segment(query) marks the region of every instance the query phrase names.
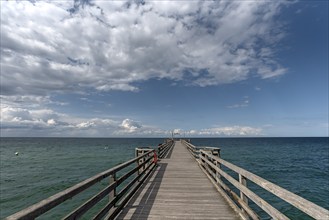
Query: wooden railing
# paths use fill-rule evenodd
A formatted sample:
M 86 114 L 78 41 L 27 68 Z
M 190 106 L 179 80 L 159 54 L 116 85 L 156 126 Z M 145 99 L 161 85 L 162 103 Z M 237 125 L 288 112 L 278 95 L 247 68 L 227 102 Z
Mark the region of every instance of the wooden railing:
M 167 139 L 164 144 L 159 145 L 157 151 L 159 159 L 160 158 L 166 158 L 174 145 L 174 141 L 171 139 Z
M 274 219 L 290 219 L 267 202 L 249 188 L 248 187 L 247 181 L 251 181 L 262 188 L 290 204 L 310 216 L 316 219 L 329 219 L 329 211 L 301 197 L 250 172 L 224 160 L 220 158 L 220 149 L 210 148 L 199 149 L 190 143 L 182 140 L 182 142 L 196 159 L 211 180 L 213 184 L 217 186 L 219 190 L 227 194 L 226 198 L 231 200 L 232 204 L 237 208 L 241 216 L 245 219 L 260 219 L 256 212 L 248 205 L 248 200 L 252 201 Z M 223 177 L 241 192 L 239 196 L 223 182 Z M 238 180 L 234 178 L 222 169 L 222 165 L 238 174 L 239 178 Z
M 83 216 L 83 215 L 107 196 L 109 196 L 109 202 L 91 219 L 102 219 L 105 215 L 107 219 L 113 219 L 120 212 L 122 208 L 150 174 L 155 166 L 155 156 L 156 150 L 152 149 L 138 149 L 137 147 L 136 152 L 137 157 L 96 175 L 67 189 L 52 196 L 44 200 L 12 215 L 6 218 L 7 220 L 28 219 L 34 219 L 61 204 L 65 201 L 77 195 L 83 191 L 104 179 L 109 177 L 110 181 L 109 185 L 85 202 L 62 219 L 77 219 Z M 137 166 L 127 171 L 123 170 L 136 162 Z M 116 175 L 119 171 L 124 172 L 120 177 Z M 127 184 L 121 185 L 125 180 L 129 181 Z M 116 191 L 121 188 L 119 192 Z
M 183 140 L 180 141 L 184 144 L 185 144 L 185 145 L 190 152 L 195 158 L 199 158 L 199 150 L 198 148 L 187 141 Z

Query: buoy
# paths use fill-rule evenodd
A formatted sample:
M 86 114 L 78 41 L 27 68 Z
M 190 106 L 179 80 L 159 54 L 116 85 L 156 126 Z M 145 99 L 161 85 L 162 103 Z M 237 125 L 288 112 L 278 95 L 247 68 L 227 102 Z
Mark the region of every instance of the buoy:
M 18 156 L 19 154 L 19 152 L 15 152 L 15 155 Z

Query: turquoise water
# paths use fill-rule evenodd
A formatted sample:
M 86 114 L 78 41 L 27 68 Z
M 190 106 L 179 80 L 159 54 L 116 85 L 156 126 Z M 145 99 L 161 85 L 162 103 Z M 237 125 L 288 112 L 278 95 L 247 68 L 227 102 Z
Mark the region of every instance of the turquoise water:
M 138 139 L 62 138 L 1 138 L 0 159 L 1 166 L 0 191 L 0 215 L 1 219 L 96 174 L 134 157 L 134 148 L 139 147 L 156 147 L 163 139 Z M 202 146 L 220 147 L 222 158 L 248 170 L 305 198 L 329 210 L 329 149 L 328 138 L 202 138 L 192 140 L 193 145 Z M 308 217 L 281 200 L 250 184 L 253 189 L 266 200 L 292 219 L 309 219 Z M 59 207 L 56 213 L 67 213 L 71 205 L 67 203 L 65 208 Z M 62 216 L 49 213 L 45 218 L 56 218 Z M 268 218 L 263 212 L 258 211 L 262 218 Z M 14 152 L 20 152 L 17 157 Z M 106 181 L 100 185 L 106 185 Z

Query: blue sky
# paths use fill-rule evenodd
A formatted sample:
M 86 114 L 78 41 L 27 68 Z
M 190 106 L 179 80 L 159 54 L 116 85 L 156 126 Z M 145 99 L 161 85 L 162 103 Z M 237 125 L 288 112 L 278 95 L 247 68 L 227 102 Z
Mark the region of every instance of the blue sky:
M 81 0 L 72 1 L 1 1 L 1 136 L 117 137 L 167 137 L 173 131 L 193 137 L 328 136 L 328 1 L 143 1 L 101 1 Z

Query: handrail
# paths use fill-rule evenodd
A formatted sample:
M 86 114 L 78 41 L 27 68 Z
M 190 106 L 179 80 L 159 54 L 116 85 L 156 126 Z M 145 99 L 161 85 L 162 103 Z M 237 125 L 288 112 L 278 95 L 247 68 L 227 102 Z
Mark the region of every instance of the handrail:
M 204 171 L 210 175 L 207 176 L 214 180 L 213 183 L 220 186 L 239 206 L 243 214 L 247 213 L 251 219 L 259 219 L 258 215 L 248 206 L 248 198 L 250 199 L 272 217 L 276 219 L 288 219 L 287 217 L 273 207 L 260 197 L 250 190 L 247 186 L 247 180 L 249 180 L 276 196 L 292 205 L 303 212 L 316 219 L 329 219 L 329 211 L 283 188 L 252 173 L 222 159 L 219 154 L 214 156 L 213 152 L 214 148 L 205 148 L 201 149 L 182 139 L 181 141 L 202 166 Z M 223 177 L 240 191 L 240 197 L 228 187 L 221 179 Z M 235 172 L 239 175 L 239 180 L 237 180 L 221 169 L 222 165 Z
M 246 182 L 247 179 L 253 182 L 259 186 L 277 196 L 283 200 L 289 203 L 303 212 L 316 219 L 329 219 L 329 211 L 283 188 L 252 173 L 237 166 L 211 154 L 204 150 L 200 150 L 200 158 L 201 164 L 205 167 L 207 172 L 211 174 L 210 176 L 214 177 L 221 186 L 222 184 L 227 191 L 227 186 L 217 177 L 219 176 L 223 177 L 231 183 L 238 189 L 240 190 L 240 197 L 246 201 L 245 196 L 252 200 L 256 204 L 266 212 L 272 217 L 276 219 L 288 219 L 288 218 L 269 204 L 264 200 L 262 199 L 248 188 Z M 223 165 L 226 167 L 239 174 L 239 181 L 238 181 L 222 170 L 218 165 Z
M 157 150 L 158 152 L 158 156 L 159 158 L 163 158 L 167 156 L 170 150 L 173 146 L 174 145 L 174 141 L 171 139 L 170 138 L 167 142 L 160 145 L 159 145 Z
M 145 178 L 146 176 L 150 174 L 150 173 L 154 167 L 154 156 L 155 150 L 150 149 L 150 150 L 137 157 L 134 158 L 112 168 L 102 172 L 75 185 L 54 195 L 35 204 L 12 215 L 7 217 L 6 220 L 29 219 L 33 219 L 39 216 L 69 199 L 97 183 L 107 177 L 112 176 L 114 180 L 114 182 L 108 186 L 106 188 L 86 202 L 77 209 L 70 214 L 64 219 L 75 219 L 74 216 L 79 217 L 87 211 L 112 191 L 116 189 L 122 182 L 135 173 L 142 167 L 149 163 L 147 167 L 143 171 L 139 173 L 137 177 L 132 180 L 125 188 L 125 193 L 120 192 L 111 202 L 114 201 L 113 205 L 122 197 L 137 180 L 140 180 L 141 183 Z M 138 166 L 122 176 L 116 181 L 116 173 L 134 163 L 140 161 L 138 160 L 143 159 L 143 163 L 138 164 Z
M 94 196 L 86 202 L 66 216 L 64 219 L 75 219 L 81 216 L 86 212 L 98 202 L 102 199 L 107 195 L 108 195 L 110 191 L 111 191 L 134 173 L 144 165 L 149 162 L 152 158 L 151 157 L 149 158 L 141 164 L 122 176 L 115 182 L 114 182 L 107 187 L 103 190 Z
M 181 139 L 181 143 L 185 145 L 190 152 L 195 158 L 199 158 L 199 153 L 201 152 L 197 149 L 198 148 L 185 140 Z

